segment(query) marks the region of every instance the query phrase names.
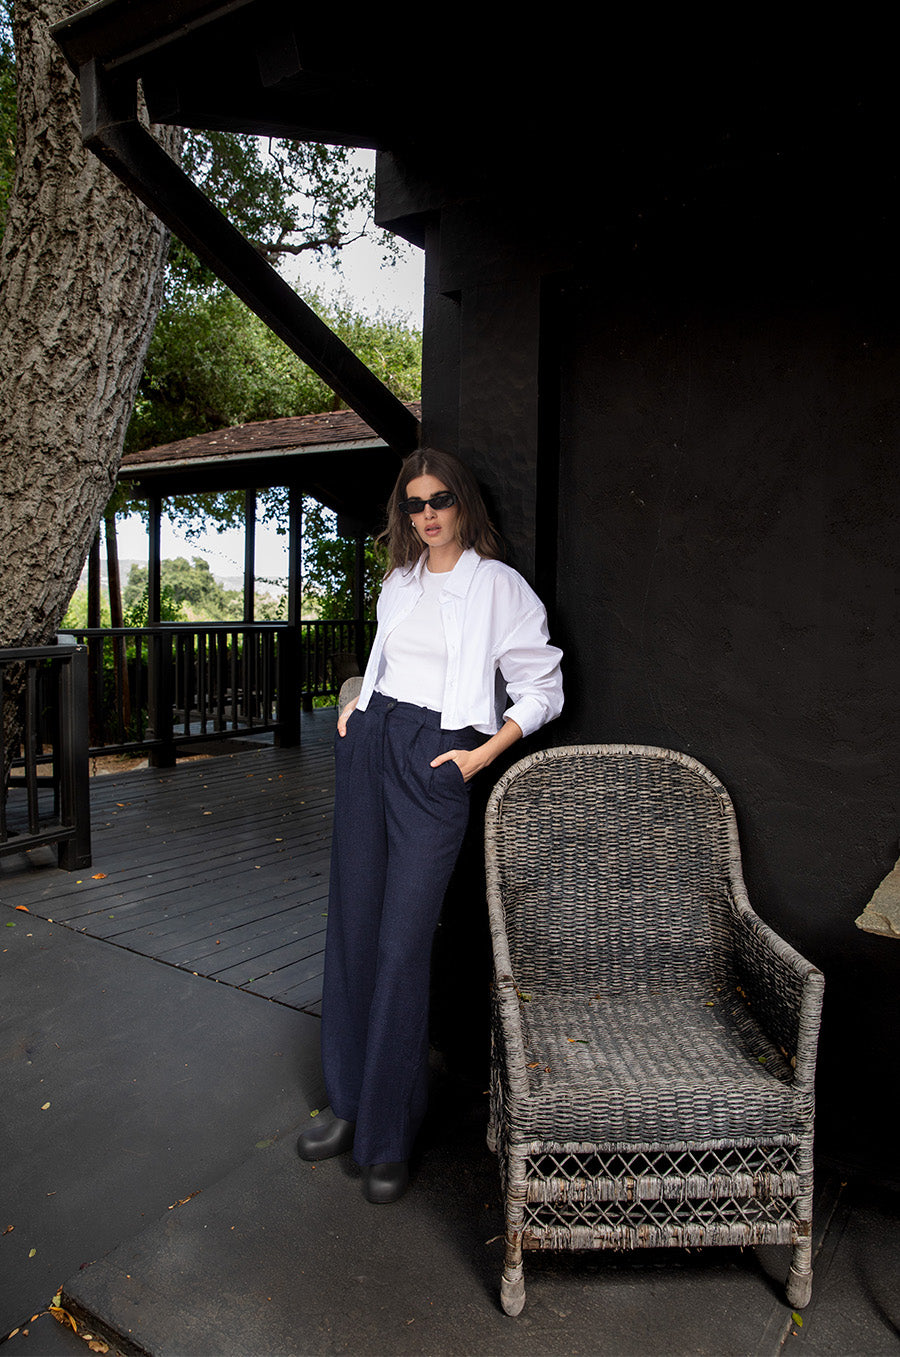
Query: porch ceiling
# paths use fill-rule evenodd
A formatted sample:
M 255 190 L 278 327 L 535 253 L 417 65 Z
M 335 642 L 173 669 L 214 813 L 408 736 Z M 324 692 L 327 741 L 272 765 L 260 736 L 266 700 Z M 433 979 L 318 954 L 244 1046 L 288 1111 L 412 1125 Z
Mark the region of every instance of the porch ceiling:
M 295 8 L 275 0 L 143 0 L 102 0 L 55 26 L 55 36 L 76 74 L 93 62 L 103 83 L 131 83 L 141 78 L 152 121 L 383 149 L 435 140 L 458 143 L 462 130 L 477 129 L 483 138 L 487 107 L 496 110 L 506 101 L 511 79 L 519 87 L 531 87 L 533 75 L 511 60 L 509 24 L 481 16 L 478 43 L 429 43 L 425 51 L 420 25 L 385 17 L 383 10 L 354 10 L 337 34 L 334 13 L 326 7 Z M 460 98 L 461 70 L 466 69 L 466 98 Z M 522 123 L 521 103 L 514 116 Z M 427 89 L 421 82 L 427 64 Z

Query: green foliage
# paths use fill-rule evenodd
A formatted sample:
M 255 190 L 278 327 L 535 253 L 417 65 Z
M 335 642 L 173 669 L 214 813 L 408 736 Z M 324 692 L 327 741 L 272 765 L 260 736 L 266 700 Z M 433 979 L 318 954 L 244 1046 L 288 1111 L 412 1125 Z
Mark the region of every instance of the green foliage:
M 60 625 L 60 630 L 80 630 L 87 627 L 88 595 L 86 587 L 79 587 L 71 597 L 64 617 Z M 102 593 L 100 604 L 101 617 L 100 626 L 107 627 L 111 626 L 109 602 L 106 595 Z
M 161 562 L 161 601 L 162 621 L 192 620 L 221 621 L 240 621 L 243 616 L 243 596 L 241 591 L 224 589 L 212 574 L 208 563 L 200 557 L 194 557 L 191 563 L 184 556 Z M 145 625 L 147 614 L 148 568 L 134 564 L 122 593 L 127 625 Z M 167 606 L 162 608 L 163 598 Z
M 353 540 L 337 536 L 335 515 L 314 500 L 306 497 L 303 506 L 303 537 L 302 554 L 304 578 L 309 582 L 309 591 L 319 618 L 350 618 L 354 616 L 353 591 L 355 544 Z M 385 568 L 384 560 L 371 539 L 367 539 L 365 545 L 364 617 L 374 618 L 377 599 Z
M 187 131 L 182 154 L 182 166 L 198 186 L 271 263 L 276 264 L 284 257 L 311 251 L 335 262 L 342 248 L 371 230 L 371 205 L 374 195 L 373 176 L 355 163 L 353 152 L 347 148 L 307 142 L 274 140 L 215 131 Z M 169 275 L 173 285 L 215 286 L 213 274 L 178 240 L 173 242 Z M 383 237 L 385 258 L 397 255 L 395 238 L 385 233 Z
M 184 286 L 160 315 L 148 356 L 125 447 L 139 449 L 244 422 L 324 411 L 334 407 L 333 393 L 251 312 L 233 295 Z M 327 308 L 315 293 L 307 298 L 325 320 L 401 400 L 417 399 L 420 391 L 421 333 L 402 320 L 382 315 L 372 319 L 354 314 L 348 302 Z M 351 617 L 354 543 L 337 537 L 334 515 L 309 497 L 304 502 L 302 575 L 311 583 L 308 602 L 320 617 Z M 196 539 L 212 525 L 220 531 L 243 526 L 245 493 L 238 491 L 169 497 L 166 502 L 166 516 L 189 539 Z M 281 486 L 259 491 L 258 511 L 263 522 L 273 523 L 279 532 L 287 532 L 288 496 Z M 366 615 L 371 616 L 384 567 L 367 544 Z M 146 516 L 146 502 L 137 500 L 132 507 Z
M 4 0 L 0 0 L 0 238 L 3 233 L 15 169 L 16 111 L 16 80 L 15 59 L 11 27 L 11 4 Z
M 160 602 L 161 622 L 202 621 L 241 621 L 243 617 L 243 591 L 226 589 L 213 577 L 208 563 L 200 557 L 194 557 L 192 563 L 182 556 L 161 562 Z M 126 626 L 146 626 L 148 618 L 148 567 L 133 564 L 123 591 L 124 618 Z M 284 620 L 286 613 L 286 596 L 275 598 L 265 593 L 256 593 L 254 597 L 254 613 L 257 620 L 266 621 Z
M 126 452 L 156 446 L 196 434 L 253 421 L 327 411 L 335 407 L 334 393 L 257 317 L 230 292 L 199 289 L 181 286 L 161 311 L 149 349 L 135 407 L 126 437 Z M 372 320 L 354 314 L 347 302 L 327 307 L 316 293 L 306 297 L 313 308 L 401 400 L 417 399 L 420 390 L 421 334 L 398 318 L 381 315 Z

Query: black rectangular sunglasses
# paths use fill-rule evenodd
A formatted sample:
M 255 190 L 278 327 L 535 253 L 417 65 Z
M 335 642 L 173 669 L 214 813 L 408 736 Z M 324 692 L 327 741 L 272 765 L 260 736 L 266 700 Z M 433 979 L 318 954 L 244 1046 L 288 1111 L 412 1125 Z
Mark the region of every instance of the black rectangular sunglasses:
M 426 500 L 419 498 L 413 498 L 400 501 L 398 507 L 401 512 L 410 515 L 423 512 L 427 504 L 434 510 L 443 510 L 454 506 L 457 502 L 457 496 L 451 491 L 442 491 L 436 493 Z

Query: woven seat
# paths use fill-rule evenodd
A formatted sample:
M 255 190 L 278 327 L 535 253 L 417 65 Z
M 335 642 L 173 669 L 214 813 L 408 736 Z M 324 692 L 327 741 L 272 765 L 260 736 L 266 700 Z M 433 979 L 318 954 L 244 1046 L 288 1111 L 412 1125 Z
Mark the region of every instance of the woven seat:
M 707 769 L 684 754 L 635 746 L 588 746 L 543 751 L 521 761 L 497 783 L 487 808 L 486 831 L 488 894 L 495 967 L 490 1143 L 499 1153 L 506 1200 L 506 1261 L 500 1296 L 507 1313 L 518 1314 L 524 1303 L 523 1248 L 617 1248 L 777 1243 L 794 1245 L 787 1297 L 794 1307 L 807 1304 L 811 1289 L 811 1242 L 813 1081 L 823 977 L 754 915 L 745 896 L 734 815 L 726 791 Z

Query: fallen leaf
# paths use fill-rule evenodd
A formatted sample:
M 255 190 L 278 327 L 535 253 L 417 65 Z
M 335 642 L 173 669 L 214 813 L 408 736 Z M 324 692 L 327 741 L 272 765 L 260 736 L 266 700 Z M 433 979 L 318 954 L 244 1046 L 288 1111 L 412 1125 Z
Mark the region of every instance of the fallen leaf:
M 104 1354 L 109 1352 L 108 1346 L 100 1341 L 95 1339 L 88 1342 L 88 1346 L 91 1351 Z
M 177 1207 L 185 1204 L 198 1195 L 200 1195 L 201 1190 L 198 1189 L 193 1192 L 183 1199 L 180 1199 L 168 1207 L 169 1211 Z
M 29 1258 L 33 1258 L 35 1256 L 37 1251 L 36 1248 L 32 1248 L 29 1252 L 28 1256 Z
M 6 927 L 11 928 L 15 927 L 16 923 L 13 921 L 7 921 L 5 925 Z
M 798 1327 L 803 1328 L 803 1318 L 798 1312 L 794 1311 L 792 1314 L 792 1320 Z
M 9 1225 L 3 1232 L 4 1235 L 11 1233 L 15 1228 L 13 1225 Z
M 23 905 L 19 905 L 14 908 L 17 910 L 25 912 L 29 912 L 28 908 Z
M 106 873 L 97 873 L 92 875 L 92 879 L 97 880 L 105 879 L 107 875 Z
M 50 1106 L 50 1102 L 46 1102 L 42 1107 L 41 1110 L 48 1110 Z
M 69 1324 L 77 1334 L 77 1324 L 73 1317 L 67 1311 L 57 1304 L 51 1304 L 48 1308 L 50 1314 L 60 1323 L 64 1325 Z M 58 1299 L 55 1296 L 54 1300 Z

